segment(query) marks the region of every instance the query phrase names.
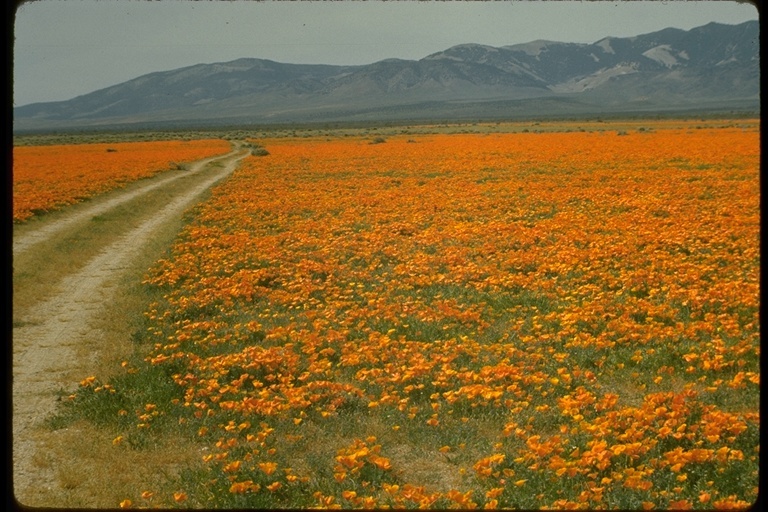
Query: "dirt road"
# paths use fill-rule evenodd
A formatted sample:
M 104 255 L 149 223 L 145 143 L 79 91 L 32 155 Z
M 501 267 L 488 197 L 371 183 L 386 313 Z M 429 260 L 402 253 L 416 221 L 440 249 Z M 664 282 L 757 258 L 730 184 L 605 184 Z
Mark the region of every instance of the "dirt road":
M 44 219 L 36 224 L 34 229 L 25 229 L 13 236 L 14 282 L 19 271 L 15 262 L 38 250 L 54 252 L 66 244 L 52 242 L 58 234 L 67 231 L 76 234 L 92 225 L 88 221 L 123 206 L 130 208 L 131 201 L 161 189 L 168 199 L 149 212 L 143 211 L 141 218 L 114 224 L 121 232 L 105 246 L 90 252 L 90 258 L 80 264 L 75 272 L 65 275 L 56 282 L 47 284 L 47 290 L 39 295 L 40 299 L 21 308 L 14 302 L 13 355 L 13 484 L 15 497 L 20 503 L 30 506 L 51 506 L 40 499 L 42 489 L 52 491 L 57 484 L 56 464 L 40 464 L 40 449 L 41 423 L 54 412 L 58 390 L 75 389 L 80 380 L 90 375 L 92 361 L 83 360 L 82 353 L 91 351 L 91 359 L 100 356 L 92 351 L 95 338 L 104 337 L 104 315 L 126 273 L 136 273 L 135 263 L 157 232 L 170 222 L 178 222 L 184 211 L 215 183 L 230 174 L 248 153 L 237 145 L 230 154 L 197 162 L 187 171 L 157 176 L 123 192 L 111 193 L 109 199 L 59 214 L 49 222 Z M 27 267 L 25 274 L 36 271 Z

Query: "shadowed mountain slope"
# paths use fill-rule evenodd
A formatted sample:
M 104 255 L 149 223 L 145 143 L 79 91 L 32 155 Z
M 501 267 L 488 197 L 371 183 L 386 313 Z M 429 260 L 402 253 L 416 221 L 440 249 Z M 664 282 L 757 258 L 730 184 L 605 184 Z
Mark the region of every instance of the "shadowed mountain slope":
M 14 109 L 14 130 L 35 130 L 139 124 L 181 124 L 252 123 L 469 117 L 492 117 L 556 114 L 566 104 L 564 112 L 598 114 L 617 111 L 702 109 L 739 105 L 759 109 L 759 25 L 756 20 L 736 25 L 710 24 L 687 31 L 671 28 L 630 38 L 607 37 L 591 44 L 566 43 L 541 40 L 501 47 L 465 43 L 417 60 L 388 59 L 367 65 L 349 66 L 286 64 L 255 58 L 244 58 L 225 63 L 203 64 L 147 75 L 65 101 L 25 105 Z

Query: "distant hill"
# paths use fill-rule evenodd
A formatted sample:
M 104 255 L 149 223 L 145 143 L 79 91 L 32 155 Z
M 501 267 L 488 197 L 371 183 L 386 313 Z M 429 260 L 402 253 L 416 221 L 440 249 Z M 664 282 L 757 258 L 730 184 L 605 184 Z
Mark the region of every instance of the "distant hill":
M 65 101 L 30 104 L 14 108 L 14 131 L 137 125 L 249 123 L 261 124 L 317 121 L 494 118 L 545 115 L 725 108 L 735 105 L 758 109 L 760 88 L 759 22 L 751 21 L 736 25 L 712 23 L 687 31 L 671 28 L 630 38 L 607 37 L 589 45 L 541 40 L 501 47 L 465 43 L 417 60 L 388 59 L 367 65 L 349 66 L 287 64 L 255 58 L 244 58 L 225 63 L 203 64 L 150 74 Z

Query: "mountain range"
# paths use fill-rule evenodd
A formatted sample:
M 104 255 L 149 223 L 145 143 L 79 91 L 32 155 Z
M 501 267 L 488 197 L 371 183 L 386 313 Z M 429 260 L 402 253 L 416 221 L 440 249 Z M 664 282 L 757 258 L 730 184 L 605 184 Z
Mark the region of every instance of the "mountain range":
M 255 58 L 243 58 L 226 63 L 200 64 L 168 71 L 152 73 L 65 101 L 37 103 L 14 108 L 14 131 L 102 127 L 289 123 L 310 122 L 437 119 L 503 118 L 683 110 L 736 109 L 760 110 L 759 22 L 751 21 L 736 25 L 712 23 L 686 31 L 673 28 L 627 38 L 606 37 L 590 44 L 557 42 L 541 40 L 501 47 L 472 44 L 458 45 L 417 60 L 388 59 L 366 65 L 347 66 L 290 64 Z

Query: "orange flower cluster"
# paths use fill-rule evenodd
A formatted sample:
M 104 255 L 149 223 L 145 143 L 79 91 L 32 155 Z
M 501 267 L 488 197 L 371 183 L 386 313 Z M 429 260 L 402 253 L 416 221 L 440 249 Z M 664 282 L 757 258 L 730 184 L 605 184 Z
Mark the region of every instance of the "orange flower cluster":
M 366 443 L 357 439 L 351 447 L 341 450 L 336 458 L 337 464 L 335 470 L 336 480 L 343 480 L 346 476 L 346 472 L 357 473 L 368 463 L 382 470 L 388 470 L 392 468 L 389 459 L 379 455 L 381 447 L 379 444 L 369 448 Z M 370 437 L 369 442 L 375 442 L 375 437 Z
M 36 146 L 22 146 L 13 148 L 13 217 L 15 222 L 26 220 L 38 213 L 53 210 L 125 184 L 170 169 L 174 163 L 187 162 L 225 153 L 231 148 L 225 140 L 194 140 L 190 141 L 166 141 Z
M 260 443 L 250 421 L 288 422 L 290 436 L 314 435 L 354 414 L 391 422 L 394 428 L 438 436 L 482 423 L 496 425 L 493 451 L 475 459 L 463 481 L 473 487 L 440 492 L 404 480 L 384 441 L 346 444 L 321 472 L 333 473 L 339 492 L 316 491 L 314 506 L 404 506 L 562 508 L 655 508 L 744 504 L 755 499 L 759 442 L 759 132 L 732 127 L 696 130 L 692 127 L 617 135 L 613 132 L 423 136 L 413 140 L 394 138 L 374 146 L 363 140 L 268 140 L 270 159 L 250 159 L 200 207 L 168 257 L 152 268 L 146 282 L 164 291 L 164 299 L 148 308 L 148 337 L 155 345 L 146 362 L 169 370 L 179 390 L 178 414 L 218 438 L 218 456 L 230 492 L 278 497 L 292 485 L 311 485 L 300 480 L 267 480 L 262 464 L 276 462 L 263 446 L 248 450 L 250 462 L 232 466 L 232 452 L 245 435 Z M 269 471 L 283 474 L 288 458 Z M 435 457 L 450 452 L 438 441 Z

